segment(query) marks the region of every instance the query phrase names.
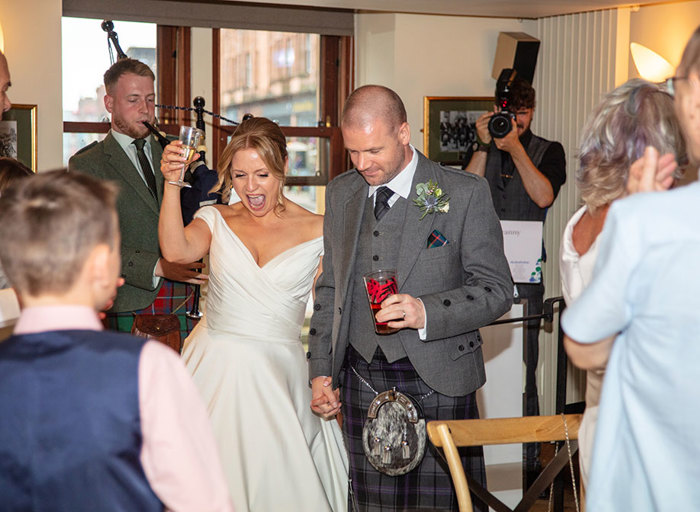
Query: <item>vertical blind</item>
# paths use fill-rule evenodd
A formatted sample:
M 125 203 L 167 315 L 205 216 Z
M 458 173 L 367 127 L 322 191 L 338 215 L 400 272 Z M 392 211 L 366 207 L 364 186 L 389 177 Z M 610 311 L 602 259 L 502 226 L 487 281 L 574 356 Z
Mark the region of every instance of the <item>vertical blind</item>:
M 628 46 L 629 30 L 625 32 L 624 17 L 629 15 L 629 9 L 616 9 L 539 19 L 537 23 L 538 37 L 542 43 L 534 84 L 537 92 L 537 107 L 533 124 L 534 131 L 547 139 L 560 141 L 565 148 L 567 163 L 567 179 L 547 217 L 544 230 L 545 243 L 548 259 L 543 271 L 547 298 L 561 295 L 560 277 L 558 265 L 559 249 L 563 231 L 570 217 L 580 207 L 580 197 L 575 178 L 578 165 L 577 152 L 583 127 L 592 110 L 606 92 L 614 88 L 620 66 L 626 66 L 627 52 L 618 52 L 618 48 Z M 538 387 L 545 397 L 542 406 L 544 414 L 554 414 L 555 408 L 557 325 L 552 332 L 540 335 L 540 367 L 538 373 Z M 570 366 L 567 383 L 567 403 L 582 400 L 585 380 L 583 373 Z

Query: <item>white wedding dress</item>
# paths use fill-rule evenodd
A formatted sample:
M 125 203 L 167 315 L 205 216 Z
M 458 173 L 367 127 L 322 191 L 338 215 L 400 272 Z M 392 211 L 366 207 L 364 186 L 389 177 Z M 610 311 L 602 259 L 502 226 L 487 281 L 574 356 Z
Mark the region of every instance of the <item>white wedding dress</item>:
M 261 268 L 215 207 L 209 206 L 199 210 L 194 218 L 204 219 L 212 234 L 210 253 L 210 274 L 205 315 L 185 342 L 183 356 L 185 363 L 202 395 L 209 412 L 236 512 L 344 511 L 347 507 L 347 463 L 341 432 L 336 421 L 324 421 L 310 411 L 311 392 L 308 383 L 307 364 L 299 337 L 307 302 L 323 249 L 322 238 L 307 241 L 280 254 Z

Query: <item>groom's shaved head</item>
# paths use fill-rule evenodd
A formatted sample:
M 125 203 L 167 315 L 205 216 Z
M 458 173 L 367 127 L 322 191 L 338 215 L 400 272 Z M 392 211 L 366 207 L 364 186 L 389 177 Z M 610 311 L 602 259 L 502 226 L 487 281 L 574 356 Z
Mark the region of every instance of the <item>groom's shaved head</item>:
M 395 92 L 388 88 L 376 85 L 368 85 L 356 89 L 347 100 L 342 115 L 341 128 L 344 144 L 356 169 L 370 186 L 380 186 L 388 183 L 406 167 L 413 156 L 413 151 L 410 146 L 410 129 L 402 100 Z
M 343 110 L 341 126 L 346 127 L 355 127 L 370 124 L 377 120 L 381 120 L 394 130 L 407 121 L 406 110 L 400 97 L 392 90 L 386 87 L 378 85 L 366 85 L 357 89 L 348 97 Z

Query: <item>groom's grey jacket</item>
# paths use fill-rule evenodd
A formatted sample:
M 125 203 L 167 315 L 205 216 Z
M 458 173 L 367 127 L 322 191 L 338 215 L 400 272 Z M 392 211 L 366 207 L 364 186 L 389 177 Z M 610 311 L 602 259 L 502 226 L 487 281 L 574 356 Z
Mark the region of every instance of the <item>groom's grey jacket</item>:
M 415 329 L 403 329 L 398 336 L 410 361 L 422 379 L 432 388 L 445 395 L 458 396 L 473 392 L 485 383 L 485 375 L 479 330 L 510 309 L 513 286 L 510 272 L 504 253 L 501 227 L 493 207 L 487 182 L 481 177 L 438 165 L 418 152 L 418 161 L 403 225 L 397 268 L 398 291 L 420 298 L 424 303 L 427 315 L 427 338 L 423 342 Z M 314 312 L 311 320 L 308 352 L 310 378 L 331 375 L 336 387 L 345 356 L 350 326 L 351 274 L 354 267 L 361 222 L 369 187 L 360 174 L 353 170 L 336 177 L 327 187 L 324 236 L 323 274 L 317 279 Z M 449 212 L 428 214 L 420 221 L 422 213 L 413 203 L 417 183 L 426 183 L 430 180 L 436 181 L 449 199 Z M 427 248 L 428 237 L 435 228 L 450 242 L 442 247 Z

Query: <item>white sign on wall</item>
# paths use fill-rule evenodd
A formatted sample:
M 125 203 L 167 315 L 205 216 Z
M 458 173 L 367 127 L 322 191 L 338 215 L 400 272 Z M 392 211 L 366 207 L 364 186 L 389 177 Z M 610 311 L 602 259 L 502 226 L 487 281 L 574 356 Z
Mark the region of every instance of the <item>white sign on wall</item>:
M 540 283 L 542 278 L 541 272 L 542 242 L 542 235 L 543 223 L 538 221 L 505 221 L 501 221 L 504 241 L 504 251 L 510 267 L 512 277 L 515 283 Z

